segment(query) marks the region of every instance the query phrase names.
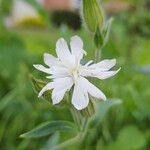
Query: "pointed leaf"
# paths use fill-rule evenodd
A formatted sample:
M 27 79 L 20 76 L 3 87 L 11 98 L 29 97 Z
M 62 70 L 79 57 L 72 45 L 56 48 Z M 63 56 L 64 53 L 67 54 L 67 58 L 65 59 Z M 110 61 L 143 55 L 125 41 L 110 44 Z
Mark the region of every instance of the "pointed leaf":
M 77 128 L 76 128 L 75 124 L 72 123 L 68 121 L 53 121 L 49 122 L 46 122 L 42 124 L 36 128 L 28 132 L 21 135 L 20 137 L 25 138 L 37 138 L 49 135 L 50 134 L 54 133 L 58 131 L 59 132 L 77 132 Z
M 102 34 L 103 32 L 104 41 L 104 45 L 108 42 L 109 38 L 109 35 L 110 33 L 113 20 L 113 18 L 110 18 L 107 22 L 105 28 L 104 27 Z
M 77 145 L 84 140 L 85 136 L 86 136 L 86 132 L 83 132 L 79 133 L 74 137 L 59 144 L 54 147 L 53 150 L 60 150 L 65 149 L 69 147 L 74 144 L 78 144 Z
M 60 137 L 59 133 L 57 132 L 49 138 L 46 144 L 46 146 L 43 146 L 45 147 L 41 150 L 48 150 L 51 149 L 49 148 L 54 149 L 54 147 L 58 145 Z
M 0 101 L 0 111 L 2 111 L 11 101 L 12 103 L 12 99 L 17 95 L 17 90 L 15 90 L 11 92 L 4 96 Z

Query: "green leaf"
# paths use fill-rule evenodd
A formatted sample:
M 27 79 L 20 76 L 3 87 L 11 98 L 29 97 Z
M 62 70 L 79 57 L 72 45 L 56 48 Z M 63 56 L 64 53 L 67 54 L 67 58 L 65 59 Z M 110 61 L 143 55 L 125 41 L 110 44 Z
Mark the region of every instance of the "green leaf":
M 58 131 L 59 132 L 77 132 L 77 128 L 76 128 L 75 124 L 72 123 L 68 121 L 52 121 L 50 122 L 46 122 L 42 124 L 36 128 L 28 132 L 21 135 L 20 136 L 20 137 L 25 138 L 37 138 L 49 135 L 50 134 L 54 133 Z
M 37 92 L 35 93 L 39 93 L 46 84 L 47 83 L 43 81 L 35 78 L 34 76 L 30 75 L 30 79 L 35 91 Z M 45 94 L 41 95 L 43 96 L 41 97 L 49 102 L 51 102 L 51 91 L 49 90 L 43 93 Z
M 58 132 L 57 132 L 49 138 L 46 144 L 46 146 L 43 146 L 45 147 L 41 150 L 49 150 L 50 148 L 52 149 L 50 150 L 55 149 L 53 148 L 57 146 L 59 142 L 60 136 Z
M 4 97 L 0 100 L 0 111 L 2 111 L 11 101 L 12 103 L 13 98 L 16 96 L 17 92 L 15 89 L 14 91 L 13 91 L 9 93 Z
M 103 102 L 99 104 L 97 108 L 98 110 L 98 111 L 95 116 L 91 119 L 91 121 L 90 125 L 92 126 L 96 126 L 100 124 L 103 120 L 107 113 L 110 109 L 111 108 L 114 106 L 119 105 L 121 104 L 121 100 L 108 100 L 105 102 Z
M 71 146 L 72 145 L 76 144 L 76 146 L 80 144 L 79 143 L 83 141 L 86 136 L 86 132 L 81 132 L 79 133 L 74 137 L 59 144 L 52 148 L 54 149 L 51 150 L 60 150 L 65 149 Z
M 105 26 L 105 27 L 102 32 L 104 39 L 104 45 L 108 42 L 110 33 L 113 20 L 113 18 L 110 18 L 107 22 Z
M 103 36 L 99 28 L 98 26 L 94 36 L 94 42 L 97 48 L 101 48 L 103 46 L 104 42 Z

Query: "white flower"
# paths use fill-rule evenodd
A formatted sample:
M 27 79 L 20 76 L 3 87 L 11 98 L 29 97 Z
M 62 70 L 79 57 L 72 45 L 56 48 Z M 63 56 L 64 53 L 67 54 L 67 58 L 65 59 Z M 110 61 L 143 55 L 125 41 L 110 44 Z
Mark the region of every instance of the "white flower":
M 48 74 L 49 74 L 48 79 L 52 79 L 52 82 L 49 83 L 40 91 L 39 96 L 40 97 L 45 91 L 53 89 L 52 94 L 52 100 L 53 104 L 56 104 L 60 102 L 63 98 L 66 92 L 68 91 L 74 86 L 71 103 L 73 104 L 76 109 L 81 110 L 87 107 L 89 102 L 89 95 L 90 95 L 95 98 L 102 100 L 106 100 L 106 97 L 103 92 L 87 80 L 86 77 L 95 77 L 99 79 L 105 79 L 115 75 L 120 69 L 116 71 L 108 71 L 113 67 L 114 67 L 116 63 L 116 59 L 107 59 L 95 64 L 92 64 L 92 61 L 90 61 L 84 65 L 80 63 L 80 62 L 86 52 L 83 49 L 83 43 L 79 36 L 73 36 L 71 39 L 70 46 L 71 52 L 69 49 L 66 41 L 62 38 L 57 41 L 56 46 L 56 51 L 58 59 L 50 54 L 45 53 L 44 56 L 44 60 L 45 64 L 49 67 L 45 67 L 42 65 L 34 65 L 35 68 L 39 70 Z

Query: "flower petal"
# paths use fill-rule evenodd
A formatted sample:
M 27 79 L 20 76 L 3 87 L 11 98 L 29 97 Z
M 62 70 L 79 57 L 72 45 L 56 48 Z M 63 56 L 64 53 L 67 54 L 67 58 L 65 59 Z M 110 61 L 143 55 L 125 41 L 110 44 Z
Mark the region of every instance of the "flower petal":
M 87 62 L 84 66 L 87 67 L 93 63 L 93 60 L 91 60 Z
M 39 93 L 38 97 L 41 97 L 45 91 L 50 90 L 54 88 L 54 83 L 52 82 L 49 83 L 45 85 L 47 86 L 44 86 L 43 88 Z
M 53 102 L 53 105 L 60 103 L 61 100 L 62 100 L 65 94 L 67 92 L 64 90 L 57 92 L 56 93 L 54 92 L 54 89 L 52 93 L 52 102 Z M 55 93 L 55 94 L 54 93 Z
M 52 55 L 47 53 L 44 53 L 44 60 L 45 64 L 49 66 L 58 65 L 59 63 L 58 59 Z
M 69 76 L 69 72 L 67 68 L 66 67 L 58 66 L 54 66 L 52 67 L 51 68 L 51 72 L 49 72 L 53 75 L 51 77 L 57 78 L 61 78 Z
M 70 47 L 71 45 L 71 50 L 72 54 L 77 58 L 75 59 L 81 60 L 83 57 L 84 52 L 83 47 L 83 42 L 79 36 L 74 36 L 71 38 Z
M 116 62 L 116 59 L 106 59 L 104 60 L 103 60 L 96 64 L 94 64 L 90 66 L 88 66 L 92 69 L 97 69 L 95 68 L 105 71 L 112 69 L 111 68 L 115 66 Z
M 88 94 L 85 88 L 84 87 L 84 83 L 83 85 L 82 80 L 78 79 L 78 80 L 75 85 L 74 88 L 72 99 L 72 103 L 77 110 L 81 110 L 87 107 L 89 102 L 89 99 Z
M 80 73 L 81 76 L 88 77 L 95 77 L 101 79 L 106 79 L 115 75 L 119 72 L 121 68 L 117 69 L 119 70 L 113 71 L 105 71 L 97 68 L 93 69 L 89 67 L 85 67 L 83 66 L 79 73 Z
M 67 42 L 62 38 L 61 38 L 57 41 L 56 46 L 56 51 L 58 58 L 62 61 L 66 60 L 66 59 L 70 58 L 71 54 L 68 47 Z
M 106 79 L 111 77 L 115 75 L 119 72 L 121 68 L 117 69 L 119 70 L 113 71 L 105 71 L 95 74 L 94 77 L 96 77 L 100 79 Z
M 85 87 L 86 87 L 89 94 L 94 97 L 98 99 L 100 99 L 105 101 L 106 99 L 106 97 L 103 92 L 91 83 L 86 79 L 82 77 L 82 82 L 83 82 Z
M 37 70 L 50 74 L 50 70 L 52 69 L 48 68 L 47 68 L 42 65 L 36 64 L 37 65 L 33 65 Z
M 54 89 L 52 93 L 52 98 L 53 104 L 56 104 L 60 102 L 63 98 L 66 92 L 71 89 L 71 88 L 73 84 L 73 80 L 71 79 L 73 78 L 67 77 L 64 78 L 54 79 L 54 86 L 55 84 Z

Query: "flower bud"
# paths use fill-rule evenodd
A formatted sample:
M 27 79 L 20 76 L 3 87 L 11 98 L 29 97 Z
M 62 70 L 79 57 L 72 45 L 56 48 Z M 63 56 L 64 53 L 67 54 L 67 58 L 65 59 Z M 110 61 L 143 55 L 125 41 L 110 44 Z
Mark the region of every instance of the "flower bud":
M 91 32 L 95 32 L 98 26 L 101 29 L 103 26 L 104 22 L 104 18 L 102 10 L 98 2 L 96 1 L 98 0 L 83 0 L 83 15 L 85 23 L 88 28 Z

